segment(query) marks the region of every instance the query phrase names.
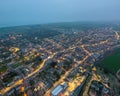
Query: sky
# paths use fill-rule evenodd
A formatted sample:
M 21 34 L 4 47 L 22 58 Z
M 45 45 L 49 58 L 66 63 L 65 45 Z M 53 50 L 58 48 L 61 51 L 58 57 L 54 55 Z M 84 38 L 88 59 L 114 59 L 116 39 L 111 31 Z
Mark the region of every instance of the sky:
M 59 22 L 63 22 L 82 21 L 120 21 L 120 0 L 0 0 L 0 27 L 3 26 L 16 26 L 20 25 L 39 24 L 50 23 Z

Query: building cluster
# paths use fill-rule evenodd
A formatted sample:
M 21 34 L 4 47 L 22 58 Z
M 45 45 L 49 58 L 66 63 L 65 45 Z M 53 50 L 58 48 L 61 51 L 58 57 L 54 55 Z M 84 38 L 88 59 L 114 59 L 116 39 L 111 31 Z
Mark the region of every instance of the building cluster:
M 9 36 L 9 38 L 5 39 L 0 39 L 1 43 L 3 41 L 2 46 L 0 46 L 0 54 L 2 54 L 0 57 L 0 93 L 6 96 L 18 96 L 22 94 L 24 94 L 28 96 L 48 96 L 50 95 L 55 96 L 59 96 L 63 93 L 63 96 L 76 96 L 81 93 L 80 92 L 85 84 L 88 77 L 95 62 L 96 61 L 103 57 L 104 53 L 112 49 L 117 43 L 118 42 L 112 29 L 106 28 L 102 28 L 104 29 L 89 30 L 86 32 L 81 32 L 81 31 L 68 34 L 64 32 L 62 32 L 62 34 L 52 37 L 48 38 L 44 38 L 40 44 L 38 43 L 36 44 L 32 43 L 26 39 L 22 40 L 22 35 L 13 36 Z M 93 81 L 93 82 L 88 93 L 91 96 L 97 96 L 99 95 L 92 95 L 101 93 L 101 95 L 100 96 L 108 96 L 103 94 L 109 94 L 109 89 L 104 86 L 100 83 L 96 81 Z M 7 46 L 8 42 L 8 40 L 14 40 L 15 38 L 16 42 L 16 43 L 12 41 L 12 44 L 9 46 Z M 24 46 L 20 46 L 22 42 Z M 19 43 L 17 39 L 17 37 L 20 41 Z M 7 42 L 5 46 L 3 43 Z M 37 37 L 34 39 L 37 40 Z
M 100 82 L 96 81 L 92 81 L 90 86 L 89 93 L 88 91 L 89 96 L 111 96 L 110 89 L 105 86 Z

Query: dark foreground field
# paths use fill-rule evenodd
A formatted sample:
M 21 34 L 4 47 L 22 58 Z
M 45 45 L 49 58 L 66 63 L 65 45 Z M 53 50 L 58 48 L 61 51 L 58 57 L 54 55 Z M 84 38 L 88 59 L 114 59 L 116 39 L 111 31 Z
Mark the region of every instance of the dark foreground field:
M 111 54 L 111 55 L 106 57 L 102 62 L 102 66 L 109 70 L 109 71 L 116 72 L 118 72 L 116 71 L 120 69 L 120 49 L 119 49 L 114 52 L 116 53 Z

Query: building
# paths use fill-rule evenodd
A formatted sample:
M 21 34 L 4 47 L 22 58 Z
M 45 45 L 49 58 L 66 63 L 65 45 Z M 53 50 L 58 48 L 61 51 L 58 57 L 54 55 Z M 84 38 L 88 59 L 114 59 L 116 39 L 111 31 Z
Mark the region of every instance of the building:
M 68 86 L 67 83 L 62 84 L 64 85 L 58 85 L 51 93 L 52 96 L 60 96 L 64 91 L 67 87 Z

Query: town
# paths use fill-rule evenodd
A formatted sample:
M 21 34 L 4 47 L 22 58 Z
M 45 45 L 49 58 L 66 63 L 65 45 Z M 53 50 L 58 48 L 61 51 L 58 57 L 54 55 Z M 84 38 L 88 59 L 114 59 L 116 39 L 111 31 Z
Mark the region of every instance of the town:
M 63 28 L 55 27 L 51 26 L 53 31 L 59 31 L 54 36 L 46 37 L 41 39 L 36 34 L 35 37 L 29 38 L 24 37 L 24 33 L 22 34 L 18 33 L 11 35 L 10 33 L 4 36 L 3 34 L 4 38 L 0 37 L 0 96 L 81 96 L 82 93 L 85 96 L 117 96 L 110 85 L 109 77 L 99 74 L 94 64 L 101 59 L 105 57 L 103 56 L 108 52 L 119 46 L 120 41 L 120 37 L 119 33 L 111 27 L 103 27 L 90 29 L 83 31 L 84 30 L 75 29 L 67 30 Z M 54 34 L 53 32 L 49 35 Z M 83 91 L 86 90 L 86 92 Z

